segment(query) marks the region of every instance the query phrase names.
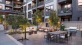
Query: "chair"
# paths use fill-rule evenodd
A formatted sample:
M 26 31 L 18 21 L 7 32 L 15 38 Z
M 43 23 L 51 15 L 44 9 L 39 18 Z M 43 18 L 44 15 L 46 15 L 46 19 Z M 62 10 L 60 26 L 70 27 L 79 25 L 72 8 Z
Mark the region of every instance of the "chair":
M 51 36 L 52 37 L 48 32 L 47 35 L 44 36 L 45 39 L 50 40 L 51 40 Z
M 66 34 L 60 34 L 59 41 L 66 42 L 64 41 L 68 41 L 68 33 Z

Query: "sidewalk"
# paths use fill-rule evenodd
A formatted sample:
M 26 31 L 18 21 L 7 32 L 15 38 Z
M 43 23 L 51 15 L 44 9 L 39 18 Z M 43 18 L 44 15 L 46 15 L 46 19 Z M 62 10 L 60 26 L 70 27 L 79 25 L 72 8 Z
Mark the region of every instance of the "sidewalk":
M 23 44 L 19 42 L 15 39 L 9 35 L 4 33 L 6 32 L 4 31 L 0 31 L 0 45 L 23 45 Z

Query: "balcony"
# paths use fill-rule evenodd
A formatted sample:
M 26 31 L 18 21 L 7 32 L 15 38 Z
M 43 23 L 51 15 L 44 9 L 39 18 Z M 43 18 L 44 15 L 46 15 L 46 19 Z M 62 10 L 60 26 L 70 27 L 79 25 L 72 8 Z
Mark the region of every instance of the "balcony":
M 13 7 L 12 3 L 8 4 L 5 3 L 6 6 Z
M 17 1 L 18 2 L 14 1 L 15 4 L 21 4 L 22 6 L 23 2 Z
M 59 4 L 61 2 L 67 1 L 65 0 L 58 0 Z
M 66 9 L 65 8 L 63 9 L 59 9 L 58 12 L 58 16 L 63 16 L 68 15 L 72 15 L 72 10 L 70 8 Z
M 21 5 L 15 5 L 14 8 L 21 8 Z
M 12 9 L 5 9 L 5 11 L 12 11 Z
M 42 2 L 38 2 L 37 5 L 38 6 L 40 6 L 44 5 L 44 1 L 40 1 Z
M 24 14 L 22 10 L 19 11 L 17 10 L 12 11 L 18 14 Z

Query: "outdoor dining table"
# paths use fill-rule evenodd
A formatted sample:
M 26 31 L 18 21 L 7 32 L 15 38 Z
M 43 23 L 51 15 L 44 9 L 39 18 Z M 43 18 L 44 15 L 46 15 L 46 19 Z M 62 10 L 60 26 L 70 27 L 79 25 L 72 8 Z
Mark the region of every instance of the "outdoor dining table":
M 64 34 L 68 32 L 66 31 L 57 31 L 53 32 L 49 32 L 49 34 L 57 35 L 62 34 Z
M 60 41 L 58 40 L 60 36 L 60 34 L 67 34 L 67 31 L 56 31 L 54 32 L 48 32 L 49 34 L 55 36 L 56 38 L 56 42 Z

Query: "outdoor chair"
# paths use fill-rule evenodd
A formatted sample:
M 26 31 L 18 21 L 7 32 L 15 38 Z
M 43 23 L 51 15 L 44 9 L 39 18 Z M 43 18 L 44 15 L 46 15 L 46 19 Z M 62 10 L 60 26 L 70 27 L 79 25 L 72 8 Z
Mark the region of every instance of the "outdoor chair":
M 51 40 L 53 36 L 48 33 L 47 35 L 44 35 L 44 38 L 48 40 Z
M 59 42 L 63 42 L 68 41 L 68 34 L 60 34 L 59 41 Z
M 37 35 L 37 31 L 33 31 L 35 35 L 36 33 Z
M 33 31 L 31 31 L 30 30 L 29 35 L 33 34 Z

